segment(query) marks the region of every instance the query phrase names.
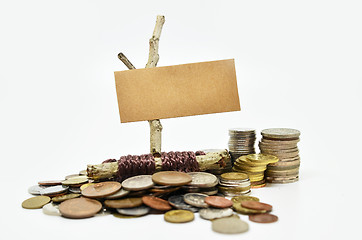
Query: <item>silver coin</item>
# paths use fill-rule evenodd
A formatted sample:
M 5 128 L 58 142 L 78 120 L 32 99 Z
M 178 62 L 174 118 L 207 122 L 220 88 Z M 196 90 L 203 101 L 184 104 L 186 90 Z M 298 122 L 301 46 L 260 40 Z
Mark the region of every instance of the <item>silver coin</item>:
M 218 183 L 218 178 L 214 175 L 210 173 L 202 172 L 190 172 L 186 174 L 190 175 L 192 177 L 192 181 L 187 185 L 198 187 L 213 187 L 217 185 Z
M 79 172 L 79 175 L 85 175 L 86 177 L 87 173 L 87 170 L 83 170 Z
M 168 198 L 168 203 L 169 201 L 170 205 L 178 209 L 184 210 L 188 210 L 194 212 L 198 212 L 199 210 L 199 208 L 192 206 L 188 204 L 184 201 L 184 195 L 174 195 Z
M 216 208 L 204 208 L 199 211 L 200 217 L 207 220 L 211 220 L 219 218 L 227 217 L 233 215 L 233 210 L 230 208 L 222 208 L 224 209 Z
M 53 203 L 49 203 L 45 205 L 42 208 L 43 213 L 49 215 L 57 216 L 61 216 L 61 214 L 59 210 L 59 205 Z
M 40 191 L 45 188 L 47 187 L 44 186 L 43 186 L 36 185 L 32 186 L 28 188 L 28 192 L 33 195 L 40 195 Z
M 222 218 L 216 219 L 212 221 L 212 230 L 219 233 L 234 234 L 238 233 L 242 233 L 248 231 L 249 227 L 247 222 L 243 221 L 236 215 L 231 215 L 233 216 Z
M 113 194 L 106 197 L 104 198 L 107 199 L 116 199 L 121 198 L 127 195 L 128 193 L 129 195 L 129 191 L 125 190 L 122 187 L 119 191 Z
M 198 193 L 204 194 L 209 196 L 214 195 L 216 195 L 218 193 L 218 189 L 212 189 L 214 190 L 210 190 L 204 191 L 206 190 L 202 190 Z
M 208 205 L 204 200 L 204 199 L 209 196 L 205 194 L 195 193 L 188 193 L 184 195 L 184 201 L 188 204 L 197 207 L 203 208 L 207 208 L 208 206 Z
M 151 188 L 154 184 L 152 180 L 152 175 L 139 175 L 137 176 L 131 177 L 127 179 L 122 182 L 122 186 L 125 190 L 132 191 L 138 191 L 147 189 Z
M 268 129 L 265 129 L 261 131 L 262 136 L 264 137 L 281 139 L 296 138 L 298 138 L 300 135 L 300 131 L 295 129 L 285 128 L 272 128 Z
M 81 192 L 80 188 L 78 187 L 69 187 L 69 191 L 72 193 L 80 194 Z
M 56 186 L 48 187 L 40 190 L 40 195 L 51 196 L 51 195 L 60 194 L 66 192 L 68 189 L 68 187 L 59 185 Z
M 138 207 L 133 208 L 121 209 L 116 209 L 118 213 L 125 215 L 134 216 L 142 216 L 148 214 L 150 212 L 150 208 L 146 206 L 143 205 Z

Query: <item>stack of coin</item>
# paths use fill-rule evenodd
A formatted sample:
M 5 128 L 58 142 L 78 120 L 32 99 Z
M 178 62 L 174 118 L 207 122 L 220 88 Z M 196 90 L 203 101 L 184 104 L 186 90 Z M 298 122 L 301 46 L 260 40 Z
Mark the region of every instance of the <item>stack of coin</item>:
M 202 172 L 190 172 L 186 174 L 191 175 L 192 181 L 187 185 L 182 186 L 183 191 L 187 193 L 202 193 L 208 195 L 213 195 L 218 193 L 218 190 L 216 186 L 219 182 L 218 178 L 214 175 L 210 173 Z
M 252 188 L 260 188 L 265 186 L 265 182 L 264 173 L 267 168 L 268 163 L 269 164 L 278 162 L 278 158 L 274 156 L 270 155 L 260 154 L 249 154 L 251 155 L 242 156 L 237 159 L 236 160 L 234 164 L 233 170 L 236 172 L 240 172 L 245 173 L 249 176 Z
M 231 155 L 233 163 L 237 158 L 241 156 L 255 153 L 255 149 L 254 147 L 256 138 L 255 129 L 243 128 L 235 128 L 233 129 L 229 129 L 229 135 L 230 137 L 228 145 L 229 147 L 229 151 Z
M 251 185 L 250 180 L 247 174 L 238 172 L 228 172 L 230 173 L 225 173 L 220 176 L 219 183 L 219 187 L 218 187 L 220 194 L 221 192 L 224 196 L 231 197 L 250 194 L 251 190 L 250 191 Z
M 261 132 L 262 136 L 263 136 L 259 144 L 260 149 L 262 153 L 273 155 L 279 158 L 279 162 L 268 165 L 266 172 L 266 181 L 273 183 L 289 183 L 298 181 L 299 177 L 299 170 L 300 162 L 299 151 L 297 145 L 299 141 L 300 131 L 294 129 L 282 128 L 274 128 L 270 129 L 266 129 Z

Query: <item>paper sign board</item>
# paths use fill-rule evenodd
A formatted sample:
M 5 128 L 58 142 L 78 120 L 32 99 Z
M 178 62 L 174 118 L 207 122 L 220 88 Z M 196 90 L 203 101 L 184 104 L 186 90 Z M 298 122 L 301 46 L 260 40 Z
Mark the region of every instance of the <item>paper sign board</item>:
M 122 123 L 129 122 L 168 118 L 235 111 L 239 111 L 240 107 L 236 77 L 234 59 L 195 63 L 161 67 L 129 70 L 115 72 L 116 87 L 120 117 Z

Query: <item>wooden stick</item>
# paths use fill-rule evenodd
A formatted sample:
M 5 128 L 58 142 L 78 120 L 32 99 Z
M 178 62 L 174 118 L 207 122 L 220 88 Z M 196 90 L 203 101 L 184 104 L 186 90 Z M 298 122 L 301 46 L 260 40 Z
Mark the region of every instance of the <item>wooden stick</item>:
M 227 167 L 231 167 L 231 158 L 229 153 L 227 149 L 211 152 L 206 153 L 206 155 L 200 155 L 196 156 L 196 161 L 198 162 L 200 171 L 217 170 L 221 170 Z M 94 165 L 87 165 L 87 173 L 88 177 L 95 180 L 108 179 L 117 176 L 118 170 L 118 162 L 113 162 L 109 163 L 106 163 Z M 156 172 L 162 171 L 162 163 L 161 158 L 154 157 L 156 168 Z
M 164 22 L 165 22 L 165 17 L 161 15 L 157 16 L 156 23 L 153 34 L 149 41 L 150 48 L 149 49 L 149 56 L 148 61 L 145 68 L 149 68 L 156 67 L 157 64 L 159 59 L 158 49 L 159 47 L 159 40 Z M 152 120 L 148 121 L 150 126 L 150 153 L 155 156 L 160 156 L 161 150 L 161 142 L 162 130 L 163 128 L 159 119 L 154 119 L 156 120 Z
M 130 70 L 132 69 L 136 69 L 134 66 L 129 60 L 123 53 L 120 53 L 119 52 L 118 57 Z

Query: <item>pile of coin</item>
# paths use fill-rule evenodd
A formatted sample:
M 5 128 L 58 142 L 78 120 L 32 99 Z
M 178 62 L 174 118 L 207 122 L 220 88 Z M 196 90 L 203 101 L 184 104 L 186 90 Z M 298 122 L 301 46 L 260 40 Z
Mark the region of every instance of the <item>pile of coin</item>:
M 226 196 L 230 197 L 250 194 L 251 190 L 251 183 L 249 178 L 247 174 L 238 172 L 228 172 L 230 173 L 225 173 L 221 175 L 220 174 L 219 185 L 219 192 Z
M 275 163 L 269 164 L 265 173 L 267 181 L 273 183 L 289 183 L 298 181 L 299 177 L 299 170 L 300 162 L 299 151 L 297 145 L 299 141 L 300 131 L 294 129 L 282 128 L 273 128 L 269 129 L 266 129 L 261 132 L 262 138 L 259 144 L 260 149 L 261 153 L 273 155 L 279 158 L 279 161 Z
M 278 221 L 278 217 L 274 215 L 269 213 L 270 212 L 272 211 L 272 206 L 269 204 L 260 202 L 258 198 L 250 196 L 237 196 L 239 197 L 234 197 L 230 200 L 233 202 L 233 209 L 237 212 L 245 215 L 249 215 L 249 220 L 254 222 L 261 223 L 270 223 Z
M 268 163 L 269 164 L 278 162 L 278 158 L 274 156 L 270 155 L 260 154 L 249 154 L 251 155 L 242 156 L 237 159 L 236 160 L 233 167 L 233 171 L 237 172 L 246 173 L 249 177 L 251 183 L 251 187 L 254 188 L 260 188 L 266 186 L 265 181 L 264 173 L 267 168 Z
M 229 129 L 229 135 L 230 137 L 228 145 L 229 147 L 229 151 L 231 155 L 233 163 L 237 158 L 241 156 L 255 153 L 255 149 L 254 147 L 256 138 L 255 129 L 245 128 L 232 128 L 234 129 Z

